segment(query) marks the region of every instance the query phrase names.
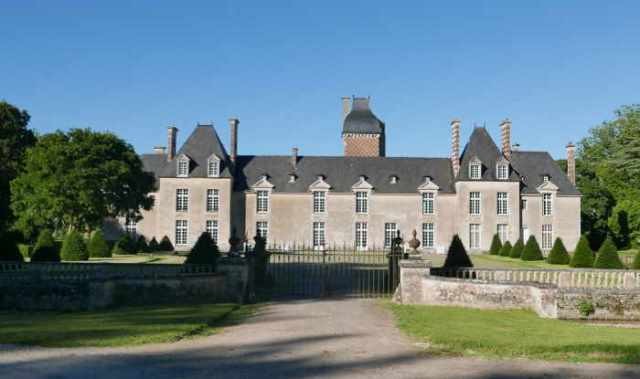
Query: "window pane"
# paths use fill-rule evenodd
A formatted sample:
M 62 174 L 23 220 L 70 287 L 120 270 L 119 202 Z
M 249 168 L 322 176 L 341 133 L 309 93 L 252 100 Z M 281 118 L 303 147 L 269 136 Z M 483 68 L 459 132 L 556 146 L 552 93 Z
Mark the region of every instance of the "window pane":
M 434 212 L 434 193 L 430 192 L 426 192 L 422 194 L 422 208 L 423 214 L 433 214 Z
M 177 189 L 176 192 L 176 210 L 179 211 L 188 211 L 189 190 L 187 189 Z
M 473 215 L 479 215 L 480 213 L 480 192 L 470 192 L 470 194 L 469 213 Z
M 433 248 L 434 244 L 434 224 L 432 223 L 423 223 L 422 226 L 422 231 L 423 247 L 426 248 Z
M 384 228 L 384 247 L 386 248 L 390 248 L 392 244 L 393 239 L 396 238 L 397 234 L 397 227 L 396 223 L 385 223 Z
M 367 240 L 368 236 L 367 235 L 367 223 L 365 222 L 357 222 L 355 226 L 356 226 L 356 233 L 355 237 L 356 243 L 356 248 L 361 249 L 366 249 L 368 241 Z
M 257 191 L 257 195 L 256 197 L 257 201 L 257 205 L 256 206 L 257 212 L 262 212 L 260 213 L 268 212 L 268 195 L 269 197 L 268 191 L 260 190 L 261 191 Z
M 206 231 L 210 236 L 214 243 L 217 244 L 218 242 L 218 221 L 216 220 L 207 220 L 206 223 Z

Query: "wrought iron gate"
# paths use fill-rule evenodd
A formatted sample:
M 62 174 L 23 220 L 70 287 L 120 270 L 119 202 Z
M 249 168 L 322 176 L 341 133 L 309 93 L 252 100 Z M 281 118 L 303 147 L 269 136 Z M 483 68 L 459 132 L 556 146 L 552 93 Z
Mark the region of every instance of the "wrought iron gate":
M 398 280 L 398 270 L 394 268 L 398 261 L 384 251 L 306 251 L 271 251 L 267 268 L 267 283 L 265 287 L 273 297 L 296 297 L 300 298 L 342 296 L 367 297 L 381 297 L 391 295 L 397 286 Z

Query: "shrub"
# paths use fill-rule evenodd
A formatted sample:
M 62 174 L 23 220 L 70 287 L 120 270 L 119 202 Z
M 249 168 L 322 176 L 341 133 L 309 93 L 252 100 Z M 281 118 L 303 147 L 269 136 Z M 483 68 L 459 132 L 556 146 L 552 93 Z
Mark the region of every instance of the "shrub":
M 216 245 L 210 237 L 209 233 L 203 232 L 200 236 L 188 255 L 184 263 L 187 264 L 207 264 L 215 267 L 220 253 Z
M 544 258 L 542 254 L 541 250 L 536 239 L 534 235 L 531 235 L 528 240 L 525 246 L 521 255 L 521 259 L 525 261 L 532 261 L 543 260 Z
M 587 317 L 594 313 L 595 313 L 595 308 L 592 302 L 588 300 L 581 300 L 579 304 L 578 305 L 578 310 L 581 315 L 582 316 L 586 318 Z
M 624 266 L 618 254 L 617 249 L 615 245 L 609 236 L 602 245 L 598 251 L 594 264 L 594 268 L 611 269 L 623 269 Z
M 524 248 L 524 244 L 522 238 L 519 238 L 512 248 L 510 253 L 510 257 L 513 258 L 521 258 L 522 252 Z
M 161 240 L 160 244 L 159 245 L 159 250 L 162 251 L 169 252 L 174 251 L 174 248 L 169 238 L 165 235 Z
M 550 252 L 546 259 L 547 263 L 554 264 L 561 264 L 565 265 L 570 263 L 570 258 L 561 238 L 557 237 Z
M 153 252 L 160 251 L 160 248 L 158 243 L 155 237 L 153 237 L 150 241 L 148 245 L 148 248 L 149 252 Z
M 65 237 L 62 247 L 61 252 L 61 256 L 62 260 L 69 261 L 85 261 L 89 259 L 89 255 L 86 244 L 83 237 L 79 232 L 75 231 L 70 231 Z
M 44 230 L 40 232 L 40 233 L 33 252 L 31 258 L 31 262 L 60 262 L 60 252 L 58 248 L 58 244 L 56 243 L 50 230 Z
M 88 246 L 89 256 L 95 258 L 108 258 L 112 256 L 111 250 L 107 242 L 104 238 L 103 232 L 101 230 L 97 230 L 92 236 L 89 242 Z
M 570 262 L 569 266 L 576 268 L 592 268 L 594 263 L 593 251 L 590 248 L 588 239 L 583 235 L 580 239 L 577 245 Z
M 509 257 L 512 249 L 512 245 L 511 245 L 510 241 L 506 241 L 502 246 L 500 253 L 501 256 Z
M 502 244 L 498 235 L 499 234 L 494 234 L 492 240 L 489 252 L 490 252 L 491 255 L 499 255 L 502 247 Z
M 24 260 L 23 256 L 18 248 L 17 239 L 15 236 L 7 232 L 5 235 L 0 238 L 0 261 L 9 262 L 23 262 Z
M 135 249 L 137 253 L 145 253 L 149 251 L 149 247 L 148 245 L 145 237 L 141 235 L 136 242 L 136 247 Z
M 118 240 L 114 246 L 112 251 L 114 255 L 120 255 L 135 254 L 136 247 L 134 241 L 128 233 L 126 233 Z
M 462 242 L 457 234 L 454 235 L 447 254 L 443 267 L 447 268 L 468 267 L 474 267 L 470 259 Z
M 635 270 L 640 270 L 640 251 L 638 251 L 635 256 L 633 261 L 632 264 L 631 268 Z

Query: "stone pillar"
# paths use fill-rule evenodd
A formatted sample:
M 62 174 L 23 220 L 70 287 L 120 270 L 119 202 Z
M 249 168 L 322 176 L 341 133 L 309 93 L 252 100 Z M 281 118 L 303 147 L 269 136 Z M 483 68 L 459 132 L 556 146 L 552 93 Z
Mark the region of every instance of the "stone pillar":
M 457 177 L 460 167 L 460 121 L 456 119 L 451 121 L 451 155 L 450 157 L 452 165 L 454 177 Z
M 401 260 L 399 264 L 400 268 L 400 282 L 393 299 L 396 302 L 404 304 L 418 304 L 423 302 L 423 291 L 422 278 L 429 276 L 430 274 L 431 260 Z
M 168 129 L 168 150 L 167 159 L 170 161 L 174 159 L 176 154 L 176 150 L 177 134 L 178 130 L 175 126 L 170 126 Z
M 237 148 L 238 130 L 239 120 L 236 118 L 231 118 L 228 120 L 230 128 L 230 159 L 232 163 L 235 163 L 237 156 Z
M 504 120 L 500 123 L 501 133 L 501 148 L 502 152 L 506 159 L 510 160 L 511 156 L 511 122 L 508 118 Z
M 576 175 L 575 150 L 575 146 L 571 142 L 566 146 L 567 152 L 567 176 L 572 184 L 575 185 L 576 183 Z

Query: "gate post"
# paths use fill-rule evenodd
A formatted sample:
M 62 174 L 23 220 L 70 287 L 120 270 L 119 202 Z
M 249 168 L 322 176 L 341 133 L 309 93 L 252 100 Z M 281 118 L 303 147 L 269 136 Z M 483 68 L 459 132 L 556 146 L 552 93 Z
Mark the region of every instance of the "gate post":
M 256 269 L 255 254 L 253 250 L 247 250 L 245 253 L 247 268 L 247 292 L 245 296 L 245 303 L 254 304 L 256 299 L 255 288 Z
M 400 276 L 399 261 L 403 257 L 402 248 L 402 244 L 403 240 L 400 236 L 400 231 L 397 231 L 397 236 L 393 239 L 390 252 L 388 256 L 389 260 L 390 289 L 391 292 L 395 291 L 398 285 L 400 280 Z

